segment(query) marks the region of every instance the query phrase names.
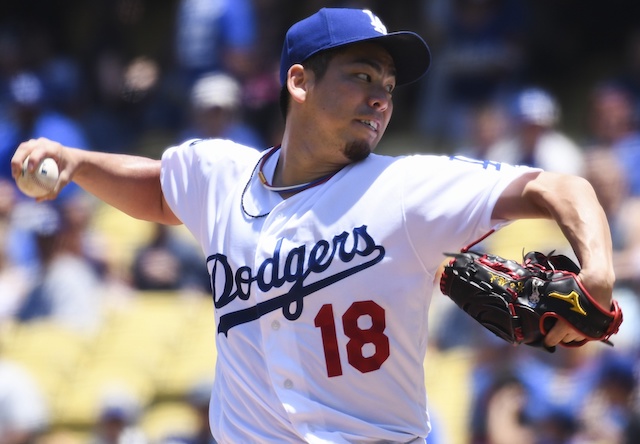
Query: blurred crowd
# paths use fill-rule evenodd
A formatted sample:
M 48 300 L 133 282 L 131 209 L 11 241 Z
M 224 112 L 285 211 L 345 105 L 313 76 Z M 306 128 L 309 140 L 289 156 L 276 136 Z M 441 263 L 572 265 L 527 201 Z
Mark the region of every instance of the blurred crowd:
M 109 236 L 95 227 L 101 205 L 72 184 L 53 202 L 38 205 L 18 192 L 10 177 L 9 161 L 19 142 L 30 138 L 47 137 L 81 149 L 159 156 L 164 148 L 191 138 L 226 137 L 261 150 L 278 143 L 282 124 L 278 103 L 280 87 L 277 74 L 282 38 L 289 24 L 324 6 L 353 6 L 371 8 L 393 29 L 412 29 L 424 36 L 432 48 L 434 64 L 426 78 L 396 94 L 396 115 L 390 126 L 387 145 L 406 140 L 408 146 L 392 146 L 393 152 L 430 151 L 524 165 L 583 176 L 592 183 L 611 223 L 618 283 L 615 294 L 626 316 L 613 348 L 600 344 L 574 349 L 560 349 L 554 354 L 524 347 L 514 348 L 490 337 L 461 312 L 442 302 L 433 305 L 442 318 L 433 327 L 433 353 L 463 348 L 473 351 L 467 444 L 628 444 L 640 442 L 640 400 L 638 384 L 640 353 L 640 20 L 635 28 L 623 17 L 608 35 L 621 36 L 613 56 L 593 45 L 593 61 L 579 66 L 566 62 L 581 42 L 570 13 L 581 5 L 580 23 L 588 27 L 600 12 L 589 2 L 537 2 L 522 0 L 305 1 L 271 0 L 105 0 L 92 2 L 72 1 L 63 8 L 55 2 L 23 1 L 2 5 L 0 19 L 0 324 L 52 319 L 85 333 L 99 328 L 104 310 L 119 295 L 148 290 L 192 292 L 206 297 L 210 287 L 199 249 L 167 227 L 149 225 L 146 239 L 132 251 L 125 268 L 106 253 Z M 0 350 L 0 443 L 23 444 L 35 442 L 50 425 L 45 401 L 27 370 L 4 358 Z M 147 443 L 122 410 L 105 407 L 92 443 Z M 433 444 L 452 443 L 436 424 Z M 170 442 L 205 443 L 205 438 L 193 436 Z M 541 47 L 548 53 L 547 66 L 539 66 Z

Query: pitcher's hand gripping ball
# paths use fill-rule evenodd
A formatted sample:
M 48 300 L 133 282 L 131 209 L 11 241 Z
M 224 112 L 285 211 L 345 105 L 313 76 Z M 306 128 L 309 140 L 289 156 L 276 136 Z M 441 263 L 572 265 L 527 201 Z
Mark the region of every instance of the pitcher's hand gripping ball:
M 58 166 L 54 159 L 50 158 L 44 158 L 32 173 L 28 172 L 27 168 L 29 157 L 23 163 L 21 173 L 18 177 L 16 183 L 19 189 L 28 196 L 36 198 L 40 198 L 49 194 L 54 188 L 58 180 L 59 172 Z
M 611 307 L 604 308 L 596 302 L 576 277 L 581 270 L 571 259 L 562 255 L 547 255 L 537 252 L 528 252 L 521 263 L 490 254 L 482 254 L 464 249 L 461 253 L 447 254 L 454 257 L 444 268 L 440 283 L 441 292 L 448 296 L 463 310 L 491 332 L 512 344 L 524 344 L 536 347 L 543 347 L 552 353 L 556 348 L 544 345 L 544 337 L 560 317 L 587 339 L 561 345 L 573 347 L 581 346 L 590 341 L 602 341 L 610 345 L 609 338 L 617 332 L 622 321 L 622 313 L 617 302 L 613 301 Z

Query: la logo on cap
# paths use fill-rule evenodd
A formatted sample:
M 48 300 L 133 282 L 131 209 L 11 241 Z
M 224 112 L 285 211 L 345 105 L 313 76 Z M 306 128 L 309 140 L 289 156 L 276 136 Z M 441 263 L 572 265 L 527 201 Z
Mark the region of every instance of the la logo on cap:
M 387 33 L 387 28 L 382 22 L 372 11 L 368 10 L 363 10 L 363 12 L 369 16 L 371 20 L 371 24 L 375 31 L 376 31 L 384 35 L 388 34 Z

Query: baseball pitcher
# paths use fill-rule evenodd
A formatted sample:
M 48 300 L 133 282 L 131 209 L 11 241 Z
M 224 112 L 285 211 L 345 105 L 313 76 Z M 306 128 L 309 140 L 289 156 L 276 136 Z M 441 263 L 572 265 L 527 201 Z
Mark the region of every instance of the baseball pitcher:
M 427 346 L 428 310 L 438 270 L 447 252 L 456 252 L 487 232 L 520 218 L 550 218 L 558 223 L 574 250 L 582 268 L 575 276 L 596 305 L 610 312 L 614 279 L 609 225 L 590 185 L 581 178 L 487 161 L 425 154 L 390 157 L 373 153 L 392 118 L 394 88 L 419 80 L 426 72 L 432 59 L 426 42 L 412 31 L 390 32 L 372 11 L 355 9 L 323 9 L 290 27 L 282 49 L 280 75 L 285 126 L 281 144 L 261 152 L 224 140 L 192 140 L 166 150 L 160 160 L 79 150 L 47 140 L 29 140 L 20 145 L 13 158 L 12 169 L 16 178 L 27 155 L 32 169 L 45 157 L 55 158 L 61 172 L 56 187 L 45 199 L 51 199 L 71 180 L 104 201 L 134 217 L 169 224 L 185 224 L 201 246 L 210 276 L 215 313 L 218 360 L 210 411 L 211 432 L 219 443 L 424 443 L 430 429 L 423 369 Z M 559 316 L 540 341 L 547 347 L 593 340 Z

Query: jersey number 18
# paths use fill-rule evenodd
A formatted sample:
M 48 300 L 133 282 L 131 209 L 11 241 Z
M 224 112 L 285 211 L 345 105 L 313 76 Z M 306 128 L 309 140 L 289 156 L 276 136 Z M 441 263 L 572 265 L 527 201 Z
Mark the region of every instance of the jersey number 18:
M 343 332 L 349 339 L 346 345 L 347 358 L 350 365 L 363 373 L 378 370 L 390 355 L 389 338 L 383 333 L 386 327 L 385 312 L 383 308 L 373 301 L 369 300 L 353 303 L 345 312 L 342 317 Z M 325 304 L 320 309 L 314 320 L 316 327 L 320 328 L 321 332 L 328 376 L 332 377 L 339 376 L 343 374 L 338 344 L 335 317 L 332 304 Z M 372 324 L 367 328 L 361 328 L 358 322 L 363 316 L 368 316 Z M 372 344 L 374 349 L 373 355 L 365 356 L 364 349 L 366 344 Z

